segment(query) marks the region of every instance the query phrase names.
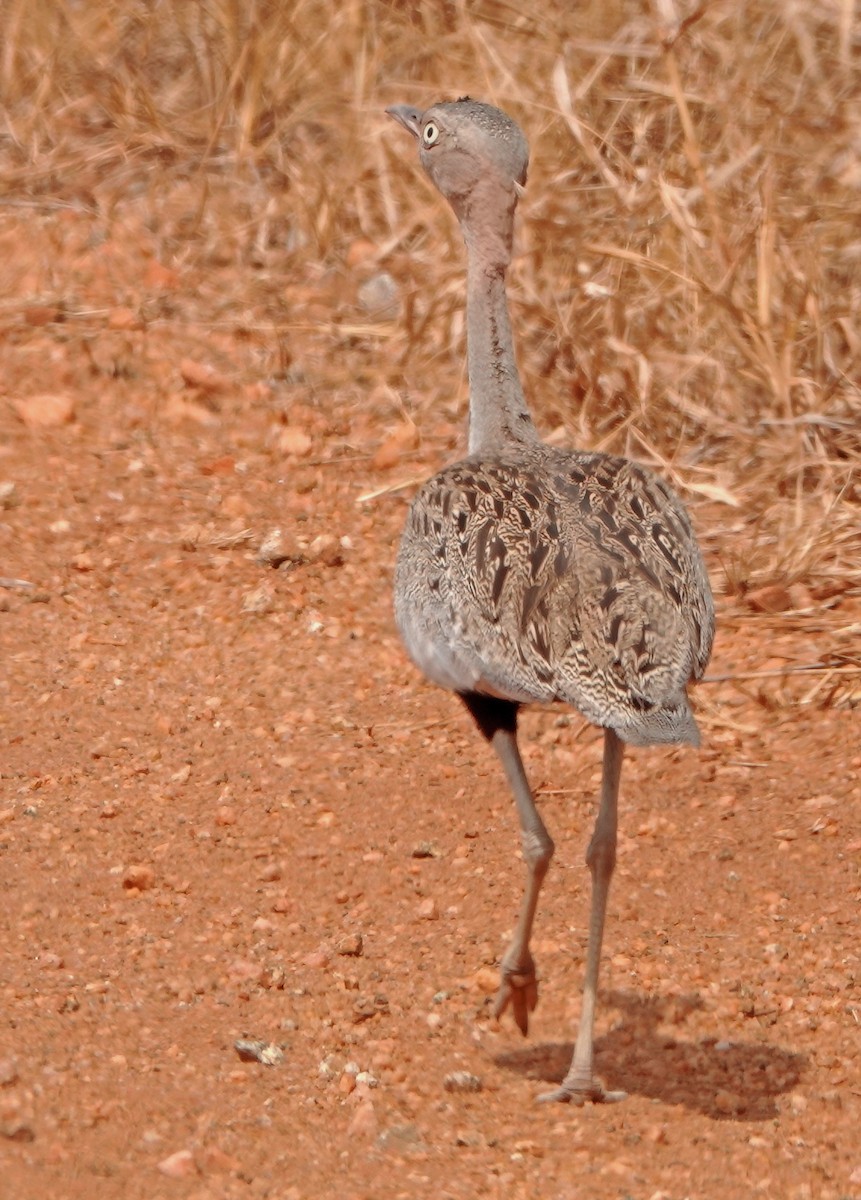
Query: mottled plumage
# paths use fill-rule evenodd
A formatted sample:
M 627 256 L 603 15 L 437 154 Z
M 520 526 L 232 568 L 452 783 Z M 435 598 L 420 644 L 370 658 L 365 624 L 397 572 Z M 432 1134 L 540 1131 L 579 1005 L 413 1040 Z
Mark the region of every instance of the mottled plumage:
M 611 1099 L 592 1076 L 592 1030 L 604 912 L 615 856 L 617 795 L 623 742 L 638 745 L 700 741 L 685 687 L 703 674 L 711 649 L 715 614 L 706 572 L 686 510 L 668 485 L 645 467 L 607 454 L 560 450 L 541 443 L 532 423 L 517 373 L 505 294 L 505 271 L 510 260 L 515 203 L 526 178 L 527 143 L 512 120 L 492 107 L 468 100 L 436 105 L 425 113 L 403 106 L 388 110 L 419 140 L 422 164 L 459 217 L 467 248 L 467 323 L 470 388 L 469 457 L 441 471 L 422 487 L 411 506 L 398 555 L 395 584 L 396 617 L 407 651 L 429 679 L 461 696 L 502 761 L 519 809 L 529 879 L 517 930 L 503 962 L 497 1013 L 510 1005 L 524 1033 L 537 998 L 537 982 L 528 944 L 539 890 L 554 847 L 534 804 L 516 746 L 516 711 L 522 703 L 565 701 L 606 732 L 601 807 L 587 857 L 593 874 L 593 904 L 583 1012 L 572 1068 L 554 1099 Z
M 543 446 L 508 460 L 468 459 L 442 471 L 422 487 L 412 506 L 401 543 L 395 585 L 397 621 L 411 656 L 431 680 L 456 692 L 475 691 L 518 702 L 566 701 L 597 725 L 611 727 L 628 743 L 699 742 L 685 692 L 688 681 L 703 674 L 711 644 L 713 617 L 706 576 L 686 512 L 668 487 L 653 473 L 626 460 L 601 454 L 567 453 Z

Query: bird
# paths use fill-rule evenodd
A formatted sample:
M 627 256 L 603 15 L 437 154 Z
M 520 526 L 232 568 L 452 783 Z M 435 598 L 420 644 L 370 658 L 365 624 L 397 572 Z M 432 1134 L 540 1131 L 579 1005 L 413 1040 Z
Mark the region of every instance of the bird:
M 394 582 L 394 618 L 409 657 L 430 681 L 458 695 L 502 765 L 519 817 L 526 884 L 513 936 L 501 961 L 494 1015 L 510 1012 L 524 1036 L 538 999 L 538 975 L 529 946 L 540 893 L 555 847 L 535 802 L 518 747 L 518 711 L 526 704 L 564 702 L 603 731 L 603 763 L 597 817 L 585 857 L 591 876 L 590 918 L 581 1011 L 571 1064 L 561 1084 L 538 1099 L 577 1103 L 621 1101 L 627 1093 L 607 1089 L 594 1071 L 594 1033 L 600 962 L 609 888 L 616 858 L 618 797 L 624 747 L 700 742 L 686 687 L 704 674 L 714 637 L 714 603 L 707 572 L 687 510 L 669 485 L 647 467 L 607 453 L 549 446 L 541 440 L 527 405 L 516 362 L 505 280 L 512 257 L 516 203 L 525 190 L 529 153 L 526 136 L 514 120 L 496 107 L 466 96 L 420 108 L 398 103 L 385 111 L 416 139 L 421 167 L 456 214 L 465 243 L 469 428 L 467 457 L 442 469 L 420 488 L 410 506 L 397 555 Z

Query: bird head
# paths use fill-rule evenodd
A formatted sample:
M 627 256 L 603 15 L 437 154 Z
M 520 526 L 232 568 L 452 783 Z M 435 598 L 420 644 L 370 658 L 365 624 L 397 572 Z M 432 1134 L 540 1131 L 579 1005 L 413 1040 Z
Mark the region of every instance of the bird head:
M 466 97 L 456 101 L 437 103 L 425 111 L 406 105 L 395 105 L 385 110 L 417 139 L 422 166 L 434 184 L 451 205 L 462 224 L 467 226 L 478 201 L 483 215 L 488 205 L 499 205 L 511 214 L 526 182 L 528 161 L 528 146 L 523 132 L 513 120 L 497 108 Z

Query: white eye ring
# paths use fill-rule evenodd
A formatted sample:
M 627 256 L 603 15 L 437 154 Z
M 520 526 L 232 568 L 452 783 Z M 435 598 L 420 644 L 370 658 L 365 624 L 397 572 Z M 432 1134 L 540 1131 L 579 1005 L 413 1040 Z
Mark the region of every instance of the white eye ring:
M 425 147 L 431 147 L 437 142 L 440 132 L 439 128 L 434 122 L 430 122 L 423 128 L 422 137 L 423 143 Z

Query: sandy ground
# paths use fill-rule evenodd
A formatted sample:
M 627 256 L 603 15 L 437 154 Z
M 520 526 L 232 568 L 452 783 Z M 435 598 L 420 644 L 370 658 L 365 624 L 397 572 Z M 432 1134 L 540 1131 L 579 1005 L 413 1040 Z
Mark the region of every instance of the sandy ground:
M 363 385 L 362 366 L 380 347 L 328 326 L 290 344 L 291 367 L 276 380 L 272 365 L 284 351 L 251 315 L 223 317 L 213 277 L 163 265 L 140 227 L 95 240 L 85 215 L 62 211 L 3 217 L 3 254 L 18 267 L 18 294 L 69 295 L 3 314 L 4 370 L 0 411 L 0 1194 L 5 1200 L 103 1198 L 519 1197 L 659 1200 L 742 1196 L 834 1200 L 861 1197 L 861 970 L 857 924 L 861 879 L 861 784 L 857 676 L 802 669 L 857 645 L 861 605 L 846 596 L 798 615 L 757 615 L 722 597 L 711 677 L 697 692 L 704 749 L 632 751 L 624 767 L 621 846 L 607 933 L 597 1052 L 600 1076 L 630 1097 L 610 1107 L 540 1106 L 534 1098 L 566 1069 L 579 1009 L 588 904 L 587 844 L 600 765 L 600 734 L 563 709 L 524 714 L 525 758 L 558 849 L 539 913 L 536 946 L 542 996 L 527 1040 L 489 1015 L 499 962 L 524 880 L 513 808 L 494 761 L 454 699 L 425 685 L 403 657 L 390 614 L 391 567 L 410 486 L 456 452 L 458 433 L 443 416 L 415 447 L 386 397 Z M 722 512 L 705 506 L 695 512 L 719 586 Z M 314 283 L 321 311 L 354 288 L 350 278 Z M 241 1039 L 265 1044 L 264 1062 L 240 1056 Z

